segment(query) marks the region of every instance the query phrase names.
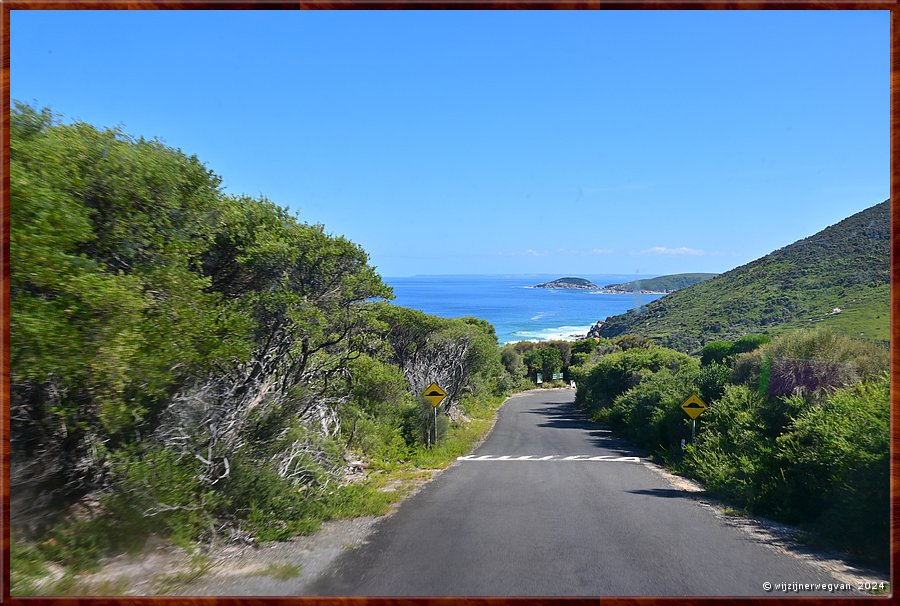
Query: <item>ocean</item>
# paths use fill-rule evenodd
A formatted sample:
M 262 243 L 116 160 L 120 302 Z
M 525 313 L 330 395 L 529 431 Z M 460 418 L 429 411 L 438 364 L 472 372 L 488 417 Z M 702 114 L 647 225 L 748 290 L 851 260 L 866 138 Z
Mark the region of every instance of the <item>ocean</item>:
M 664 295 L 636 294 L 605 294 L 591 290 L 529 288 L 536 284 L 563 277 L 559 275 L 462 275 L 454 276 L 383 277 L 384 282 L 392 287 L 395 295 L 394 304 L 419 310 L 429 314 L 450 318 L 473 316 L 487 320 L 495 327 L 500 344 L 525 340 L 536 341 L 559 339 L 570 340 L 584 336 L 595 322 L 648 303 Z M 614 274 L 598 275 L 580 275 L 599 286 L 630 281 L 648 276 Z

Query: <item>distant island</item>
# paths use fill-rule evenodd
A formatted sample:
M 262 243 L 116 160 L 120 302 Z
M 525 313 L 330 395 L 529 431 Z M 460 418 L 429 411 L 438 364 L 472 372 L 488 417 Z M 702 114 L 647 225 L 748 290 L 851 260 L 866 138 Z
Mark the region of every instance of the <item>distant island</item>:
M 713 273 L 685 273 L 681 274 L 675 274 L 617 284 L 608 284 L 601 289 L 604 293 L 611 294 L 641 293 L 646 294 L 666 294 L 711 279 L 719 274 Z
M 582 278 L 574 277 L 564 277 L 552 281 L 533 286 L 533 288 L 566 289 L 598 289 L 599 287 L 590 281 Z

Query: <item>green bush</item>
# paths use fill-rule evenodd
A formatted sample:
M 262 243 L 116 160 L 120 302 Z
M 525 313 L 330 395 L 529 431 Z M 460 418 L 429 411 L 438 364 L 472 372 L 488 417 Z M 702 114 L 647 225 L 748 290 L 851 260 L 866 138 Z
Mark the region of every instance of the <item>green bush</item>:
M 615 398 L 611 411 L 603 417 L 614 429 L 618 429 L 627 437 L 648 450 L 677 453 L 682 438 L 690 438 L 690 421 L 680 407 L 684 400 L 696 390 L 697 373 L 695 368 L 685 368 L 676 373 L 664 368 L 645 379 L 639 384 Z
M 697 379 L 697 385 L 699 389 L 701 398 L 708 404 L 715 400 L 718 400 L 724 393 L 725 388 L 730 382 L 732 371 L 725 365 L 716 362 L 712 362 L 701 367 Z
M 734 352 L 734 345 L 731 341 L 721 340 L 719 341 L 713 341 L 705 344 L 701 350 L 701 365 L 705 366 L 712 363 L 723 364 Z
M 759 334 L 748 334 L 739 338 L 734 342 L 732 350 L 734 354 L 744 353 L 756 350 L 763 345 L 771 341 L 770 336 Z
M 699 428 L 695 441 L 687 445 L 680 469 L 684 472 L 703 481 L 709 490 L 745 506 L 753 507 L 759 498 L 761 482 L 772 469 L 771 460 L 775 442 L 763 434 L 764 422 L 761 413 L 766 401 L 759 394 L 745 386 L 728 385 L 721 398 L 708 404 L 708 408 L 699 421 Z
M 589 354 L 597 347 L 598 343 L 592 338 L 587 339 L 581 339 L 571 344 L 571 350 L 572 354 Z
M 732 381 L 756 387 L 771 399 L 796 393 L 813 397 L 831 389 L 879 377 L 888 367 L 888 350 L 876 344 L 843 336 L 826 327 L 810 330 L 796 331 L 783 334 L 752 352 L 740 354 L 735 362 Z
M 627 334 L 615 338 L 611 340 L 612 344 L 622 350 L 635 349 L 635 348 L 646 349 L 653 347 L 654 345 L 652 340 L 640 335 Z
M 32 595 L 37 591 L 39 581 L 48 575 L 49 571 L 46 566 L 46 556 L 36 547 L 20 541 L 10 541 L 10 592 L 11 596 Z
M 699 366 L 697 360 L 686 354 L 661 347 L 654 346 L 649 348 L 634 348 L 604 356 L 595 366 L 585 370 L 578 369 L 573 375 L 577 383 L 576 402 L 579 406 L 593 410 L 599 408 L 612 406 L 614 398 L 640 383 L 643 379 L 665 368 L 676 374 L 679 370 L 698 370 Z
M 401 422 L 401 433 L 406 443 L 411 447 L 429 444 L 433 442 L 435 416 L 434 409 L 430 403 L 423 399 L 415 405 L 404 410 Z M 437 441 L 439 442 L 447 435 L 450 425 L 448 417 L 439 410 L 437 416 Z
M 762 347 L 764 353 L 773 359 L 773 384 L 770 388 L 770 393 L 791 393 L 797 386 L 804 386 L 803 365 L 796 368 L 790 366 L 780 371 L 776 378 L 775 360 L 817 361 L 820 365 L 820 371 L 827 376 L 820 379 L 817 375 L 810 378 L 815 382 L 805 388 L 807 393 L 819 390 L 877 378 L 888 369 L 889 351 L 876 344 L 843 336 L 826 327 L 815 330 L 790 333 Z
M 798 395 L 772 399 L 764 397 L 747 385 L 727 386 L 722 397 L 712 402 L 700 421 L 697 440 L 688 446 L 679 467 L 682 471 L 703 481 L 710 491 L 757 512 L 786 522 L 804 525 L 836 544 L 875 562 L 887 561 L 889 529 L 889 382 L 886 377 L 879 382 L 861 383 L 838 389 L 812 401 Z
M 537 348 L 525 354 L 524 359 L 530 377 L 535 377 L 537 373 L 542 373 L 544 380 L 549 381 L 554 373 L 560 372 L 563 367 L 563 357 L 559 349 L 551 347 L 546 347 L 542 348 Z
M 778 438 L 778 464 L 783 472 L 780 498 L 769 505 L 787 519 L 811 521 L 820 532 L 841 544 L 863 554 L 886 560 L 888 552 L 889 522 L 889 432 L 890 418 L 889 381 L 886 376 L 881 382 L 858 384 L 837 390 L 827 396 L 821 405 L 805 407 L 783 436 Z
M 113 469 L 116 476 L 115 489 L 109 500 L 110 508 L 117 518 L 125 520 L 143 519 L 152 524 L 160 534 L 171 536 L 179 542 L 191 541 L 199 537 L 202 532 L 208 528 L 217 510 L 228 505 L 227 497 L 210 485 L 201 481 L 201 472 L 198 460 L 190 455 L 177 453 L 156 446 L 141 450 L 121 450 L 112 456 Z

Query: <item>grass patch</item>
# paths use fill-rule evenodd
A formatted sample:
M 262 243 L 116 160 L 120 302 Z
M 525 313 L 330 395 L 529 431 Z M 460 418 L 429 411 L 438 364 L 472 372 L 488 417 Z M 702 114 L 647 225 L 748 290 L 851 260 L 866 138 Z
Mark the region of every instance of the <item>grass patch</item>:
M 462 408 L 471 419 L 468 423 L 452 423 L 446 435 L 438 444 L 431 448 L 419 447 L 412 452 L 410 462 L 414 467 L 422 469 L 444 469 L 458 457 L 469 453 L 480 440 L 484 438 L 492 426 L 497 410 L 507 398 L 502 396 L 476 401 L 465 401 Z
M 173 592 L 198 579 L 212 567 L 212 560 L 206 555 L 199 552 L 194 552 L 189 560 L 187 570 L 169 574 L 163 574 L 155 576 L 155 593 L 164 594 Z
M 269 576 L 281 581 L 285 581 L 299 576 L 301 572 L 301 568 L 295 564 L 285 563 L 282 564 L 270 563 L 267 567 L 256 574 L 256 576 Z
M 51 573 L 46 565 L 46 560 L 42 553 L 34 546 L 20 541 L 13 541 L 10 546 L 10 580 L 11 584 L 10 591 L 11 595 L 37 595 L 42 581 Z
M 445 439 L 432 448 L 419 447 L 412 453 L 411 462 L 415 467 L 423 469 L 444 469 L 457 458 L 469 452 L 481 437 L 485 435 L 493 423 L 487 419 L 474 419 L 464 425 L 453 423 Z
M 97 583 L 92 583 L 79 578 L 75 574 L 67 573 L 65 576 L 41 589 L 39 595 L 50 596 L 62 595 L 67 596 L 117 596 L 124 595 L 130 585 L 127 579 L 108 580 Z
M 385 514 L 390 510 L 390 506 L 394 501 L 394 493 L 379 491 L 377 483 L 371 482 L 366 482 L 342 487 L 327 497 L 325 501 L 325 510 L 323 519 L 347 519 L 365 516 L 380 516 Z

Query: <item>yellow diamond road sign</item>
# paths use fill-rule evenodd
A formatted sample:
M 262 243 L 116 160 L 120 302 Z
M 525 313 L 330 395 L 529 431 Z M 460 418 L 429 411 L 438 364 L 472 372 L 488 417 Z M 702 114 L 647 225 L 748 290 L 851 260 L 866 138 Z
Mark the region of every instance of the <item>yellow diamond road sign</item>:
M 685 400 L 681 407 L 684 411 L 691 419 L 695 419 L 701 415 L 707 408 L 707 405 L 695 394 L 693 394 Z
M 437 408 L 446 396 L 446 392 L 436 383 L 431 383 L 424 391 L 422 395 L 433 407 Z

